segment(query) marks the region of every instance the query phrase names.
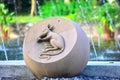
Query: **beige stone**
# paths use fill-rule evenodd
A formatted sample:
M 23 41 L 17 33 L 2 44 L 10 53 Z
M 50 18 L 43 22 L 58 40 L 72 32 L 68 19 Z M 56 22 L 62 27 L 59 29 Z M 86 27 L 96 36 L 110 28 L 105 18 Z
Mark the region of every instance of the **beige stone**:
M 28 32 L 25 38 L 23 47 L 23 51 L 24 59 L 28 67 L 37 78 L 46 77 L 71 77 L 80 74 L 81 72 L 85 67 L 88 61 L 89 57 L 90 48 L 88 40 L 85 33 L 84 32 L 80 27 L 79 25 L 74 22 L 63 18 L 57 17 L 52 17 L 54 18 L 49 18 L 41 21 L 34 25 Z M 45 47 L 47 45 L 46 42 L 44 42 L 38 43 L 37 41 L 38 37 L 42 34 L 42 31 L 49 25 L 47 24 L 53 25 L 55 28 L 53 32 L 54 32 L 61 35 L 64 39 L 65 44 L 65 48 L 62 53 L 58 54 L 59 55 L 51 56 L 52 57 L 48 60 L 49 59 L 41 59 L 40 56 L 41 52 Z M 52 55 L 52 52 L 51 53 Z

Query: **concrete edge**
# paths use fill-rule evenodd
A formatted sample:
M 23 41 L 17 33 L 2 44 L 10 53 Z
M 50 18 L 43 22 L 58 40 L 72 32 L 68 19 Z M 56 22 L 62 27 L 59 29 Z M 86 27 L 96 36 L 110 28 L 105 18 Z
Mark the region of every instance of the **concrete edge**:
M 100 61 L 101 62 L 97 61 L 89 61 L 86 67 L 82 73 L 81 73 L 82 75 L 91 76 L 107 77 L 120 78 L 120 62 L 118 61 L 113 62 L 103 61 L 104 62 Z M 33 74 L 31 72 L 26 66 L 25 62 L 22 60 L 20 61 L 0 61 L 0 77 L 8 77 L 10 76 L 18 78 L 16 79 L 19 80 L 30 80 L 34 78 Z
M 120 61 L 88 61 L 87 66 L 120 66 Z M 17 61 L 13 60 L 8 60 L 10 61 L 0 61 L 0 65 L 26 65 L 24 61 L 25 60 L 15 60 Z

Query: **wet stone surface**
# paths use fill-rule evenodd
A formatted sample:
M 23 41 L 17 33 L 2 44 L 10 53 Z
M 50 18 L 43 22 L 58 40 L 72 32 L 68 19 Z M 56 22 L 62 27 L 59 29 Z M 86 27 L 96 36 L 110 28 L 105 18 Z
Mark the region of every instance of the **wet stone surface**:
M 7 41 L 4 43 L 5 47 L 4 47 L 1 42 L 0 47 L 0 54 L 1 52 L 0 56 L 0 60 L 6 60 L 5 52 L 8 54 L 6 54 L 8 58 L 8 60 L 23 60 L 22 47 L 23 42 L 21 40 L 18 45 L 18 43 L 16 39 L 15 40 L 11 40 Z

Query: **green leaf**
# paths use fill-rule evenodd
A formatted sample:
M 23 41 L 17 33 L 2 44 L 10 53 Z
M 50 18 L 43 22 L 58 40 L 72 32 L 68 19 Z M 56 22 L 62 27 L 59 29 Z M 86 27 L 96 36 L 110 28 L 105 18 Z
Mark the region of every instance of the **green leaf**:
M 109 28 L 111 32 L 114 32 L 112 25 L 110 24 Z
M 0 24 L 2 24 L 4 20 L 4 16 L 0 16 Z
M 103 34 L 103 27 L 100 25 L 95 26 L 98 28 L 98 32 L 101 34 Z
M 0 3 L 0 9 L 4 9 L 5 7 L 6 6 L 2 3 Z
M 12 12 L 8 15 L 12 16 L 16 13 L 14 12 Z
M 4 31 L 8 31 L 9 27 L 6 25 L 4 25 L 3 29 Z
M 6 14 L 8 13 L 8 9 L 6 9 L 2 10 L 3 13 Z
M 116 23 L 116 27 L 120 27 L 120 23 Z

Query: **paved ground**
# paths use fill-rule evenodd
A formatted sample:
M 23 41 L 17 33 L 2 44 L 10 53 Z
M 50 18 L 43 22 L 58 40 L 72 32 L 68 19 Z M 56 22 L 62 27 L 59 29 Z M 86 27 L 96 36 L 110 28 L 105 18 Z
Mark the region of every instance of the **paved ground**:
M 104 77 L 90 77 L 83 75 L 79 75 L 81 76 L 78 76 L 70 78 L 48 78 L 46 77 L 40 80 L 120 80 L 120 78 L 116 78 Z M 14 77 L 3 77 L 1 78 L 0 79 L 1 80 L 18 80 Z M 37 79 L 33 78 L 35 79 L 30 79 L 33 80 L 39 80 Z
M 114 62 L 109 63 L 109 64 L 110 65 L 106 65 L 104 64 L 108 64 L 108 62 L 100 63 L 99 61 L 95 66 L 95 62 L 90 64 L 90 61 L 88 64 L 81 74 L 81 75 L 70 78 L 44 78 L 41 80 L 120 80 L 120 64 L 119 62 L 115 64 Z M 31 72 L 26 66 L 24 62 L 23 64 L 23 61 L 19 61 L 19 62 L 17 61 L 13 63 L 14 62 L 7 61 L 7 63 L 5 62 L 1 63 L 3 62 L 0 62 L 0 80 L 38 80 L 33 78 L 35 78 Z

